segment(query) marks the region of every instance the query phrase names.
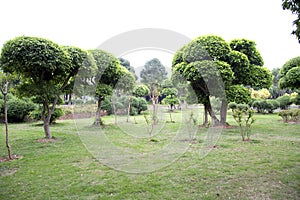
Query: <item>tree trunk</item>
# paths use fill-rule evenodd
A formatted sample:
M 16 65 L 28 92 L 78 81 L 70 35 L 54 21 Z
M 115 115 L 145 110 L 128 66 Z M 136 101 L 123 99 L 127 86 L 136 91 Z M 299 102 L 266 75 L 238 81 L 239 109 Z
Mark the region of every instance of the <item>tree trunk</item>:
M 2 90 L 2 93 L 4 97 L 4 105 L 3 103 L 4 111 L 5 124 L 6 136 L 6 145 L 8 154 L 8 158 L 11 160 L 12 160 L 11 149 L 11 148 L 9 144 L 9 138 L 8 125 L 7 108 L 7 96 L 8 84 L 9 84 L 7 81 L 4 87 L 4 90 Z
M 47 101 L 44 101 L 43 104 L 42 114 L 43 126 L 46 139 L 47 138 L 51 139 L 52 137 L 52 135 L 50 129 L 50 123 L 51 115 L 52 113 L 50 108 L 49 110 L 49 106 Z
M 128 102 L 128 106 L 127 117 L 126 122 L 129 122 L 130 113 L 131 103 L 131 96 L 129 96 Z
M 53 138 L 53 137 L 50 130 L 50 123 L 51 117 L 54 111 L 59 97 L 57 95 L 54 100 L 51 109 L 47 100 L 44 100 L 43 104 L 42 115 L 43 124 L 45 135 L 45 137 L 50 139 Z
M 51 139 L 52 137 L 50 129 L 50 124 L 47 119 L 46 121 L 45 119 L 44 123 L 43 128 L 44 126 L 45 137 Z
M 207 110 L 212 119 L 212 125 L 215 126 L 220 124 L 220 122 L 218 118 L 216 116 L 214 112 L 210 103 L 210 101 L 207 102 L 209 103 L 205 103 L 205 104 L 207 108 Z
M 68 96 L 68 106 L 71 106 L 72 104 L 72 96 L 71 92 Z
M 223 99 L 222 101 L 220 114 L 220 118 L 221 122 L 220 120 L 221 125 L 226 126 L 227 124 L 226 125 L 227 113 L 227 103 L 226 99 Z
M 96 113 L 96 118 L 94 124 L 95 125 L 97 125 L 102 126 L 103 124 L 103 123 L 101 119 L 100 113 L 101 109 L 101 104 L 102 102 L 100 98 L 99 97 L 98 104 L 98 105 Z
M 208 112 L 206 104 L 204 104 L 204 117 L 203 126 L 205 126 L 205 128 L 208 124 Z
M 117 113 L 118 115 L 117 110 L 115 103 L 116 103 L 114 98 L 112 95 L 111 100 L 113 109 L 114 117 L 114 124 L 117 125 L 118 124 Z M 100 110 L 101 112 L 101 109 Z

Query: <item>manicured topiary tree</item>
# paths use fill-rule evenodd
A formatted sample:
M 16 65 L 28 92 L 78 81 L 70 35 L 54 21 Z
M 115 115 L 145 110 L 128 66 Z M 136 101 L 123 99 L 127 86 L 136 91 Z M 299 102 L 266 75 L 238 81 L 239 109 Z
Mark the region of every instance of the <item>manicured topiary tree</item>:
M 1 66 L 4 72 L 9 73 L 17 73 L 21 76 L 20 83 L 17 88 L 17 89 L 21 95 L 29 97 L 35 96 L 37 102 L 43 104 L 41 114 L 44 126 L 44 130 L 46 138 L 52 138 L 52 135 L 50 131 L 50 122 L 51 116 L 54 111 L 60 96 L 68 85 L 70 80 L 78 71 L 79 66 L 72 65 L 70 56 L 66 50 L 61 46 L 47 39 L 35 37 L 21 36 L 8 41 L 3 46 L 1 56 Z

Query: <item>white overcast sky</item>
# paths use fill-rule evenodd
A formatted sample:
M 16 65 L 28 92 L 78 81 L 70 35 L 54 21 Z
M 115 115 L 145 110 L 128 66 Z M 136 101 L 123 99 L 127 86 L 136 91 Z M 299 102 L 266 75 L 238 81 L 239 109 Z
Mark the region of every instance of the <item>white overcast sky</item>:
M 189 0 L 183 1 L 175 0 L 171 1 L 165 0 L 112 0 L 108 1 L 94 0 L 77 1 L 59 0 L 6 0 L 0 2 L 0 48 L 8 40 L 20 35 L 44 37 L 63 45 L 77 46 L 86 49 L 95 48 L 112 37 L 124 32 L 142 28 L 160 28 L 175 31 L 192 39 L 199 36 L 209 34 L 216 34 L 228 41 L 235 38 L 245 38 L 256 41 L 258 49 L 261 53 L 266 65 L 269 69 L 280 67 L 289 59 L 300 55 L 300 46 L 294 36 L 290 34 L 293 29 L 292 22 L 296 17 L 289 11 L 282 11 L 281 0 L 216 0 L 212 1 L 206 0 Z M 170 53 L 155 51 L 146 51 L 124 56 L 130 61 L 132 66 L 139 67 L 152 58 L 157 56 L 165 66 L 170 66 L 172 57 Z

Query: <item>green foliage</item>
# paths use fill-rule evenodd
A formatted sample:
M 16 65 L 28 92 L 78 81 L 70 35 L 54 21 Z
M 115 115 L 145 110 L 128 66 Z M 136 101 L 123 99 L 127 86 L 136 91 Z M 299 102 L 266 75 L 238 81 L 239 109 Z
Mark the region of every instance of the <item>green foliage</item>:
M 108 115 L 111 115 L 113 112 L 112 108 L 112 104 L 109 96 L 107 97 L 102 101 L 101 106 L 101 110 L 105 110 Z
M 12 73 L 15 72 L 21 73 L 25 78 L 32 78 L 36 83 L 41 77 L 43 81 L 49 81 L 54 79 L 57 81 L 66 79 L 66 74 L 71 68 L 71 61 L 69 56 L 67 52 L 60 46 L 56 44 L 49 40 L 41 38 L 33 37 L 21 36 L 8 41 L 4 44 L 1 53 L 1 57 L 2 69 L 6 72 Z
M 285 11 L 287 9 L 291 11 L 292 13 L 297 15 L 297 18 L 293 21 L 293 25 L 297 26 L 296 27 L 296 29 L 292 31 L 292 34 L 294 34 L 298 40 L 299 44 L 300 42 L 300 2 L 297 0 L 282 0 L 282 7 Z
M 144 97 L 148 95 L 150 95 L 150 91 L 149 88 L 145 85 L 136 85 L 133 90 L 133 92 L 134 96 L 139 97 Z
M 285 76 L 289 70 L 295 67 L 299 67 L 300 65 L 300 56 L 299 56 L 292 58 L 289 60 L 281 67 L 280 72 L 280 76 Z
M 131 103 L 132 109 L 136 109 L 137 114 L 141 114 L 142 111 L 146 111 L 148 109 L 147 102 L 144 98 L 140 97 L 136 98 L 137 97 L 131 97 Z
M 174 105 L 178 105 L 180 102 L 178 98 L 174 96 L 168 96 L 162 100 L 163 104 L 167 104 L 171 106 L 171 110 L 172 109 Z
M 283 109 L 287 109 L 292 103 L 291 99 L 289 95 L 283 95 L 285 96 L 281 96 L 276 99 L 279 103 L 280 104 L 280 108 Z
M 279 108 L 280 107 L 280 103 L 276 100 L 257 100 L 252 103 L 252 107 L 257 110 L 258 113 L 273 113 L 275 109 Z
M 85 51 L 77 47 L 69 46 L 64 46 L 63 48 L 67 51 L 70 57 L 71 63 L 70 72 L 70 76 L 72 76 L 71 80 L 70 81 L 66 87 L 64 88 L 64 92 L 71 93 L 73 93 L 74 84 L 75 82 L 75 78 L 74 76 L 78 73 L 79 69 L 83 66 L 88 58 L 88 54 L 87 51 Z
M 251 95 L 249 89 L 240 85 L 231 85 L 226 91 L 226 98 L 228 102 L 235 102 L 239 104 L 242 103 L 249 103 L 251 99 Z
M 228 104 L 228 108 L 233 110 L 236 109 L 237 109 L 237 105 L 239 105 L 235 102 L 231 102 Z
M 50 124 L 51 124 L 55 123 L 57 119 L 65 114 L 62 108 L 55 108 L 55 109 L 51 116 L 50 120 Z M 42 119 L 41 112 L 41 108 L 38 108 L 34 110 L 29 113 L 29 117 L 34 120 L 40 120 Z
M 296 105 L 300 105 L 300 93 L 296 93 L 298 94 L 293 98 L 292 97 L 292 102 Z
M 299 67 L 295 67 L 291 69 L 287 72 L 285 76 L 284 76 L 280 79 L 279 86 L 282 88 L 287 88 L 296 89 L 300 88 L 300 65 Z
M 255 89 L 266 88 L 270 88 L 270 87 L 272 84 L 272 80 L 273 78 L 271 73 L 270 70 L 264 67 L 256 66 L 252 65 L 251 68 L 251 77 L 250 75 L 249 80 L 251 84 L 251 86 Z
M 197 61 L 210 60 L 215 60 L 226 61 L 227 59 L 227 55 L 228 55 L 230 51 L 230 47 L 229 46 L 224 39 L 218 36 L 212 35 L 208 35 L 206 36 L 202 36 L 197 38 L 193 40 L 188 44 L 186 46 L 184 50 L 183 56 L 182 56 L 184 61 L 189 63 Z
M 141 114 L 142 111 L 146 111 L 148 109 L 147 102 L 144 98 L 131 96 L 130 99 L 130 105 L 131 103 L 130 110 L 130 115 L 136 115 Z M 122 112 L 118 114 L 123 114 L 127 113 L 129 102 L 129 98 L 128 96 L 124 96 L 120 98 L 116 98 L 114 103 L 117 111 L 119 110 Z M 114 114 L 111 98 L 111 97 L 107 96 L 102 102 L 101 106 L 101 110 L 105 110 L 106 111 L 108 115 L 113 114 Z
M 255 42 L 247 39 L 233 39 L 229 44 L 232 50 L 234 50 L 242 53 L 246 55 L 251 65 L 262 66 L 263 66 L 264 63 L 262 58 L 259 52 L 256 48 L 256 46 Z
M 286 123 L 292 121 L 299 121 L 300 119 L 300 109 L 290 109 L 288 110 L 284 110 L 278 113 L 279 116 L 282 117 L 283 121 Z
M 162 90 L 162 94 L 166 95 L 167 96 L 177 96 L 178 92 L 179 91 L 175 88 L 165 88 Z
M 124 67 L 130 72 L 134 75 L 135 80 L 139 79 L 138 78 L 135 73 L 135 70 L 133 66 L 131 66 L 129 61 L 123 58 L 118 58 L 120 62 L 120 64 Z
M 237 104 L 237 109 L 241 111 L 246 111 L 250 109 L 250 106 L 247 104 Z
M 288 88 L 295 89 L 300 88 L 300 56 L 296 57 L 295 57 L 287 61 L 282 67 L 280 71 L 281 77 L 279 81 L 279 87 L 282 88 Z
M 24 122 L 26 118 L 29 114 L 32 111 L 36 108 L 36 104 L 35 104 L 28 98 L 24 98 L 20 99 L 15 97 L 11 98 L 8 98 L 7 104 L 8 120 L 10 122 Z M 0 104 L 1 104 L 1 113 L 3 113 L 3 99 Z
M 157 83 L 161 84 L 163 80 L 167 79 L 167 72 L 165 66 L 164 67 L 157 57 L 146 62 L 140 74 L 141 80 L 142 83 L 145 84 Z
M 238 84 L 249 85 L 251 84 L 249 80 L 249 74 L 251 73 L 250 64 L 250 63 L 247 56 L 244 54 L 238 51 L 233 50 L 229 52 L 228 65 L 229 63 L 234 74 L 234 77 L 233 84 Z
M 232 110 L 232 115 L 234 119 L 238 124 L 239 128 L 239 131 L 242 137 L 242 141 L 245 141 L 247 137 L 248 142 L 249 140 L 250 142 L 251 129 L 251 125 L 255 122 L 254 113 L 249 107 L 247 104 L 236 104 L 238 105 L 231 104 Z
M 41 112 L 42 115 L 46 114 L 47 115 L 42 117 L 44 122 L 44 129 L 46 137 L 52 138 L 49 126 L 51 115 L 54 110 L 59 97 L 70 84 L 72 77 L 77 74 L 80 64 L 81 55 L 82 51 L 77 48 L 69 47 L 63 47 L 49 40 L 43 38 L 22 36 L 7 41 L 3 46 L 0 59 L 1 67 L 5 73 L 18 74 L 20 77 L 20 82 L 17 89 L 20 95 L 27 97 L 36 96 L 35 100 L 43 105 Z M 50 103 L 53 106 L 50 108 Z

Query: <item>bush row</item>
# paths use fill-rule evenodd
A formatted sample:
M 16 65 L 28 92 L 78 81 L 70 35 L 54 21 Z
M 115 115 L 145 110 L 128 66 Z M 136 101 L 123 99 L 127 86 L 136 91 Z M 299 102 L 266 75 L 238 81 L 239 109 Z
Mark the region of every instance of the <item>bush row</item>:
M 300 119 L 300 109 L 290 109 L 288 110 L 284 110 L 278 113 L 280 114 L 277 115 L 281 116 L 284 122 L 295 121 L 299 121 Z

